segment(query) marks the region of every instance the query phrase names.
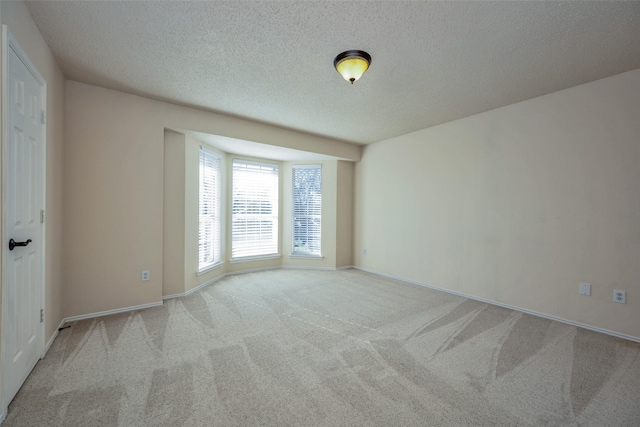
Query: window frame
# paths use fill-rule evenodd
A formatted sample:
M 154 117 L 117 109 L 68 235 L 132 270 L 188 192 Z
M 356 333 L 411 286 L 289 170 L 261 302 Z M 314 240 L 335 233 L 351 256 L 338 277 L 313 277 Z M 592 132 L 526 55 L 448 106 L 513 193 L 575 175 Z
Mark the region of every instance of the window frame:
M 280 245 L 280 164 L 239 158 L 233 158 L 231 172 L 231 225 L 230 229 L 231 241 L 231 263 L 278 258 Z M 263 222 L 271 222 L 270 226 L 265 227 L 271 235 L 271 239 L 266 239 L 263 252 L 259 252 L 261 245 L 254 246 L 246 245 L 245 249 L 237 246 L 239 233 L 236 233 L 236 221 L 244 218 L 246 222 L 252 221 L 260 223 L 254 229 L 254 234 L 264 235 Z M 239 182 L 241 172 L 252 172 L 261 179 L 255 182 L 253 187 L 238 188 L 237 186 L 247 184 Z M 234 212 L 237 207 L 241 209 L 243 205 L 245 210 L 249 209 L 270 210 L 270 213 L 246 213 L 242 214 Z M 236 199 L 237 193 L 241 190 L 250 195 L 244 199 Z M 267 197 L 261 197 L 258 193 L 269 190 Z M 250 199 L 251 195 L 257 199 Z M 260 241 L 260 237 L 256 240 Z
M 222 204 L 223 158 L 222 156 L 209 148 L 201 145 L 199 152 L 198 208 L 198 274 L 204 273 L 222 264 Z M 209 261 L 203 263 L 203 257 L 202 250 L 203 244 L 201 236 L 203 232 L 202 222 L 203 212 L 203 198 L 204 180 L 206 177 L 203 172 L 207 166 L 207 157 L 209 157 L 209 162 L 213 164 L 208 167 L 213 166 L 213 172 L 212 177 L 214 178 L 213 189 L 213 212 L 210 212 L 208 221 L 212 221 L 212 256 Z
M 292 203 L 291 212 L 292 216 L 291 225 L 291 258 L 323 258 L 322 251 L 322 206 L 323 208 L 322 197 L 323 193 L 322 188 L 322 164 L 300 164 L 296 165 L 292 165 Z M 303 214 L 296 214 L 296 198 L 297 194 L 296 189 L 296 170 L 315 170 L 319 172 L 319 190 L 320 195 L 319 202 L 319 206 L 314 206 L 311 210 L 316 210 L 318 214 L 309 213 L 309 209 Z M 307 221 L 314 219 L 318 221 L 317 241 L 315 246 L 317 246 L 317 251 L 310 251 L 300 250 L 296 251 L 296 237 L 299 237 L 296 233 L 296 221 L 301 218 Z M 307 231 L 306 235 L 308 243 L 309 236 Z

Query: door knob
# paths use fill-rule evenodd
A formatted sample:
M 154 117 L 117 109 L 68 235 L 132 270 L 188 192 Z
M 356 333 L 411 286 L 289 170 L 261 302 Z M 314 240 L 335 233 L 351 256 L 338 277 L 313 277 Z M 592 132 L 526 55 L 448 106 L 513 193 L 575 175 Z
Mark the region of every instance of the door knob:
M 12 239 L 10 239 L 9 244 L 9 250 L 12 251 L 15 247 L 22 246 L 27 246 L 33 240 L 29 239 L 24 242 L 16 242 Z

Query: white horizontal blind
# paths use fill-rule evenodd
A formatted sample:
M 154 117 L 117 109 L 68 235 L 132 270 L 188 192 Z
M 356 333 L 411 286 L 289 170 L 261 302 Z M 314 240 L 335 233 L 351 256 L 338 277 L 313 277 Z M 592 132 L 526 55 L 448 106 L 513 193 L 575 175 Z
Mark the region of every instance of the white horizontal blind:
M 278 250 L 278 166 L 274 164 L 260 163 L 234 159 L 232 172 L 233 186 L 232 221 L 232 258 L 236 258 L 277 254 Z
M 322 198 L 322 174 L 321 165 L 298 165 L 293 167 L 293 231 L 292 254 L 321 256 L 321 220 Z
M 221 158 L 213 152 L 203 147 L 200 147 L 199 188 L 199 271 L 221 261 L 221 220 Z

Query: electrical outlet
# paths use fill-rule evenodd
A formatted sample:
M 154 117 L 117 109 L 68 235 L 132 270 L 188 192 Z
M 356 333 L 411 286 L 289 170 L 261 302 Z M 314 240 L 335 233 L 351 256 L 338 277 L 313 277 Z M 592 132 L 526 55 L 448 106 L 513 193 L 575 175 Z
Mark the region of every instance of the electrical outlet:
M 367 250 L 365 247 L 363 250 L 363 255 L 367 255 Z
M 588 283 L 580 283 L 580 293 L 581 295 L 590 296 L 591 294 L 591 285 Z
M 144 271 L 142 271 L 141 281 L 149 281 L 150 279 L 150 271 L 146 270 Z
M 622 303 L 622 304 L 626 303 L 626 292 L 621 290 L 614 290 L 614 296 L 613 301 L 618 303 Z

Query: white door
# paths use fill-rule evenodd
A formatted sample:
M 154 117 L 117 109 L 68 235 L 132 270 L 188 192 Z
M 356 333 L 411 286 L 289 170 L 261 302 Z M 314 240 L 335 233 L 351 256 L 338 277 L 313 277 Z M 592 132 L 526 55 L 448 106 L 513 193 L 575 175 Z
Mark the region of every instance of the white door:
M 7 129 L 5 169 L 5 185 L 6 221 L 5 226 L 6 282 L 4 292 L 4 341 L 5 403 L 11 401 L 39 359 L 42 349 L 41 309 L 42 305 L 43 243 L 44 233 L 41 214 L 43 208 L 44 164 L 43 117 L 41 113 L 43 102 L 43 88 L 9 44 L 7 59 Z

